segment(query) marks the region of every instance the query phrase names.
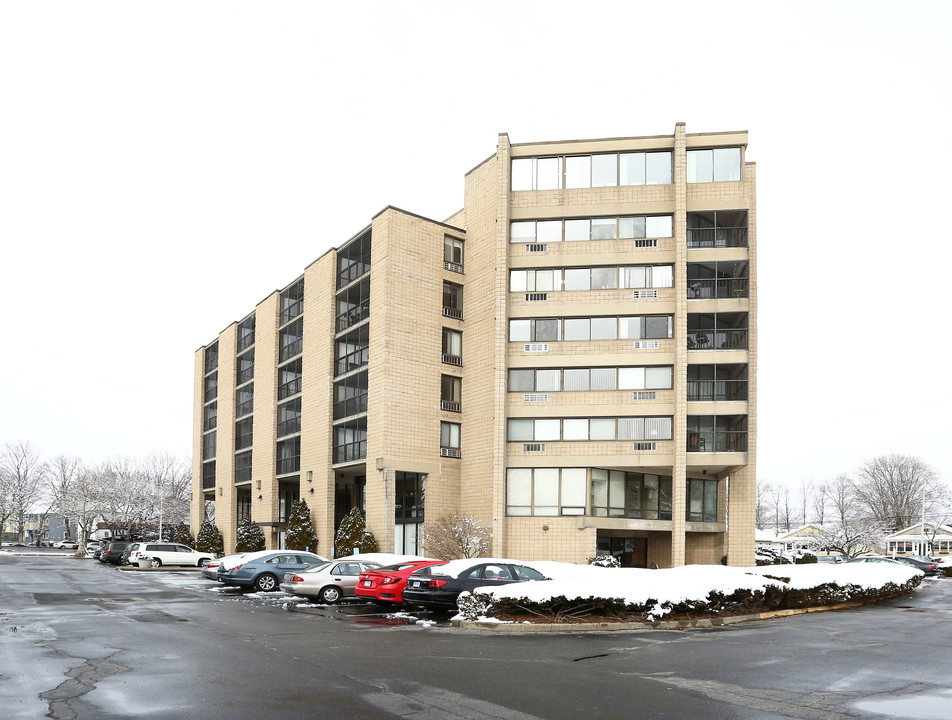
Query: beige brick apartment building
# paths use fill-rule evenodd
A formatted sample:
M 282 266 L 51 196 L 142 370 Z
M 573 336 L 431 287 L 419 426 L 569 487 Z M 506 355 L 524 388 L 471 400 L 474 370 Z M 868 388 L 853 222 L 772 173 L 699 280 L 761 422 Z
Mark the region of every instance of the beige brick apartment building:
M 284 289 L 275 292 L 196 353 L 192 524 L 197 527 L 211 501 L 228 550 L 233 549 L 238 518 L 248 516 L 264 528 L 269 547 L 280 547 L 290 503 L 303 496 L 311 508 L 323 555 L 332 553 L 334 530 L 349 508 L 360 506 L 383 551 L 420 552 L 421 522 L 457 512 L 474 516 L 493 531 L 493 556 L 582 561 L 598 552 L 615 554 L 627 565 L 664 567 L 693 563 L 753 564 L 756 427 L 756 219 L 755 166 L 745 161 L 746 132 L 690 134 L 678 123 L 674 135 L 518 144 L 501 135 L 495 153 L 466 174 L 464 208 L 441 223 L 389 206 L 349 240 L 318 258 Z

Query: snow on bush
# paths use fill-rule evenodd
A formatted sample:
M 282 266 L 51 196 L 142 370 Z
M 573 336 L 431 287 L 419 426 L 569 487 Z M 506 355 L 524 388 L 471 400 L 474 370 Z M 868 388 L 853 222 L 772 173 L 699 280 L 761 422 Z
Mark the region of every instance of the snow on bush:
M 592 566 L 608 568 L 617 568 L 621 567 L 620 561 L 617 557 L 610 555 L 598 555 L 594 557 L 588 558 L 587 563 Z
M 510 584 L 495 588 L 478 588 L 463 599 L 460 609 L 464 620 L 510 614 L 541 617 L 550 622 L 564 622 L 589 616 L 629 618 L 635 615 L 648 622 L 656 622 L 669 614 L 684 617 L 823 606 L 847 602 L 863 602 L 887 597 L 912 590 L 922 581 L 923 573 L 911 567 L 891 564 L 822 565 L 818 564 L 740 568 L 715 565 L 696 565 L 660 570 L 625 568 L 608 570 L 600 567 L 549 562 L 532 562 L 533 566 L 553 580 Z

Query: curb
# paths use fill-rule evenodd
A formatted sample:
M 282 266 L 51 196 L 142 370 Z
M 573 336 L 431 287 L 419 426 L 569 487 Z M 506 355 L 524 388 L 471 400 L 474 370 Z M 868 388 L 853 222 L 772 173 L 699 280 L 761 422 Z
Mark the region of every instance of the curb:
M 627 631 L 708 629 L 754 621 L 781 618 L 804 614 L 840 610 L 853 609 L 891 598 L 883 598 L 868 602 L 854 602 L 825 606 L 780 610 L 743 615 L 670 621 L 661 621 L 656 623 L 640 622 L 614 623 L 515 623 L 459 620 L 455 619 L 451 621 L 452 626 L 461 629 L 502 632 L 507 633 L 554 633 L 608 632 Z
M 123 565 L 119 566 L 116 566 L 116 569 L 122 572 L 173 572 L 178 573 L 187 572 L 200 572 L 201 568 L 196 567 L 170 566 L 161 566 L 157 568 L 141 568 L 137 566 L 130 566 Z

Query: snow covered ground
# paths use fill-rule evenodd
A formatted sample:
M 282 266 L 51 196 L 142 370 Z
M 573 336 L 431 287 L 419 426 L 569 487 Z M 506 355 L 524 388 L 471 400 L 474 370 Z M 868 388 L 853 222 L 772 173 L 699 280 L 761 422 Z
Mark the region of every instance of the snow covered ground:
M 656 616 L 666 612 L 660 605 L 705 600 L 712 590 L 728 594 L 741 589 L 762 590 L 771 584 L 796 589 L 805 589 L 833 582 L 840 586 L 855 585 L 865 589 L 878 589 L 890 583 L 900 585 L 921 574 L 918 569 L 893 563 L 819 564 L 770 566 L 743 568 L 714 565 L 691 565 L 668 569 L 653 570 L 629 568 L 607 568 L 542 561 L 527 563 L 552 579 L 548 581 L 524 582 L 493 588 L 478 588 L 475 592 L 488 594 L 498 598 L 525 598 L 540 602 L 563 595 L 568 599 L 597 597 L 622 599 L 628 604 L 643 604 L 652 599 L 657 601 Z M 790 578 L 788 583 L 772 578 Z

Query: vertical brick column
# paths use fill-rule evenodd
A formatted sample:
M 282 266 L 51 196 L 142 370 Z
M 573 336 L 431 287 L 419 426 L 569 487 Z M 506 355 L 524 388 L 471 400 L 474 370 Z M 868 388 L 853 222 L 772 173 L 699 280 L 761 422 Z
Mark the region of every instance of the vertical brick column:
M 204 371 L 205 349 L 204 346 L 195 353 L 193 404 L 193 438 L 192 461 L 192 486 L 190 505 L 190 528 L 194 538 L 204 518 L 204 492 L 202 488 L 202 446 L 204 403 Z
M 687 254 L 686 231 L 686 212 L 687 200 L 685 123 L 676 123 L 673 161 L 674 165 L 675 209 L 673 218 L 675 249 L 675 304 L 674 329 L 675 361 L 673 371 L 675 402 L 673 425 L 672 510 L 670 567 L 685 565 L 686 469 L 686 422 L 687 404 L 686 383 L 687 357 L 687 313 L 686 276 Z
M 278 356 L 278 345 L 277 330 L 280 293 L 274 292 L 256 307 L 253 436 L 252 475 L 251 492 L 252 521 L 257 522 L 275 522 L 278 514 L 278 484 L 275 478 L 276 434 L 276 372 Z M 232 547 L 237 520 L 236 508 L 232 506 L 227 516 L 230 520 L 231 545 L 226 541 L 226 548 Z M 268 549 L 275 547 L 276 535 L 266 530 L 265 535 Z M 221 528 L 227 539 L 226 529 Z M 228 421 L 233 422 L 232 413 Z

